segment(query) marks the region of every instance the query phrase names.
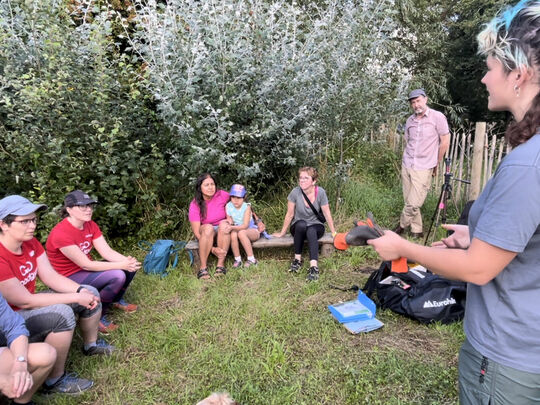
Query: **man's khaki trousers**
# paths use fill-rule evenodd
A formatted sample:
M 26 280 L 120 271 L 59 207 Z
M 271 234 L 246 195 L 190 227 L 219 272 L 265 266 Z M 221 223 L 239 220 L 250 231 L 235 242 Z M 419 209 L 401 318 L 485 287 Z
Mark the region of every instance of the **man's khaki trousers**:
M 422 220 L 420 209 L 423 204 L 431 185 L 432 175 L 433 169 L 421 170 L 415 170 L 402 166 L 402 183 L 404 200 L 405 204 L 400 217 L 400 226 L 403 228 L 411 227 L 411 232 L 416 233 L 423 233 Z

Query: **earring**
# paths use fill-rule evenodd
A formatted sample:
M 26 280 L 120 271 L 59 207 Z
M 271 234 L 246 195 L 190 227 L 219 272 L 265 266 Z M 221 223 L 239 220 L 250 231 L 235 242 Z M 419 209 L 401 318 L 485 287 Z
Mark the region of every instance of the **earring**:
M 520 95 L 520 89 L 516 84 L 513 89 L 516 95 L 516 97 L 519 97 Z

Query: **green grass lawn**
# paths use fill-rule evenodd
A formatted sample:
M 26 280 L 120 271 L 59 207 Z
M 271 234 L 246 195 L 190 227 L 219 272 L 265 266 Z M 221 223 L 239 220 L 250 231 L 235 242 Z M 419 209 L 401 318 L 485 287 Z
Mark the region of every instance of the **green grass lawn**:
M 74 398 L 58 395 L 49 399 L 38 398 L 42 403 L 61 404 L 194 404 L 214 391 L 227 391 L 243 405 L 300 404 L 457 404 L 457 354 L 463 338 L 462 324 L 426 326 L 387 311 L 378 312 L 376 317 L 386 324 L 383 328 L 366 334 L 352 335 L 331 316 L 327 305 L 354 299 L 357 293 L 334 290 L 330 285 L 349 287 L 354 284 L 363 286 L 370 272 L 379 267 L 380 261 L 371 248 L 363 247 L 340 252 L 320 261 L 321 279 L 314 283 L 306 283 L 306 267 L 300 275 L 287 273 L 293 249 L 256 251 L 259 266 L 229 272 L 224 278 L 205 281 L 197 280 L 185 254 L 178 268 L 165 278 L 138 274 L 128 292 L 127 299 L 141 306 L 135 314 L 112 313 L 112 317 L 121 327 L 106 338 L 119 349 L 110 358 L 84 357 L 80 352 L 81 339 L 76 337 L 68 362 L 68 369 L 95 380 L 95 386 L 88 392 Z M 362 219 L 370 210 L 383 227 L 392 229 L 402 208 L 401 187 L 384 154 L 369 152 L 362 166 L 369 176 L 358 175 L 350 179 L 342 190 L 340 207 L 334 211 L 335 201 L 330 200 L 338 231 L 349 231 L 354 219 Z M 280 229 L 286 209 L 286 198 L 289 188 L 272 192 L 269 200 L 256 201 L 257 211 L 265 220 L 270 232 Z M 422 208 L 426 230 L 437 203 L 439 191 L 435 189 Z M 333 179 L 320 182 L 334 195 Z M 144 251 L 134 249 L 133 254 L 143 259 Z M 179 239 L 192 237 L 185 228 Z M 452 209 L 451 216 L 457 218 L 457 212 Z M 121 251 L 130 250 L 125 244 Z
M 106 338 L 119 349 L 110 357 L 85 357 L 79 352 L 80 338 L 76 338 L 68 362 L 68 369 L 95 380 L 95 386 L 88 392 L 76 397 L 57 395 L 47 399 L 37 398 L 41 403 L 62 404 L 193 404 L 215 391 L 226 391 L 243 404 L 457 404 L 457 353 L 463 337 L 460 323 L 448 326 L 437 325 L 425 326 L 388 311 L 382 311 L 376 315 L 385 324 L 383 328 L 366 334 L 352 335 L 330 315 L 326 305 L 355 298 L 356 293 L 330 289 L 329 284 L 341 286 L 362 285 L 373 268 L 379 267 L 370 248 L 355 248 L 321 260 L 320 282 L 306 283 L 305 272 L 293 275 L 287 273 L 290 251 L 258 252 L 259 265 L 248 269 L 231 270 L 224 278 L 198 281 L 184 256 L 181 266 L 164 278 L 139 273 L 126 297 L 141 306 L 135 314 L 112 313 L 112 317 L 121 327 Z

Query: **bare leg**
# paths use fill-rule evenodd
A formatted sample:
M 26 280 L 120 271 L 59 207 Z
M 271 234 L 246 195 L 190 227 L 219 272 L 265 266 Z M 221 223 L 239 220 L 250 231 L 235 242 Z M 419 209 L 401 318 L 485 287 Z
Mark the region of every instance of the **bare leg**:
M 45 342 L 51 345 L 55 349 L 57 354 L 56 361 L 50 373 L 49 378 L 59 377 L 63 375 L 64 371 L 65 364 L 71 343 L 74 330 L 60 332 L 54 333 L 50 333 L 45 340 Z
M 230 241 L 232 253 L 233 253 L 234 257 L 236 257 L 240 256 L 239 240 L 239 236 L 242 231 L 231 231 L 231 241 Z
M 2 350 L 0 348 L 0 391 L 7 396 L 9 396 L 11 392 L 10 384 L 12 383 L 10 376 L 11 368 L 14 361 L 14 357 L 12 353 L 7 347 Z
M 81 331 L 84 343 L 86 344 L 98 341 L 97 340 L 99 321 L 101 317 L 101 312 L 97 312 L 89 318 L 80 318 L 79 324 Z
M 238 237 L 248 257 L 249 256 L 253 256 L 253 250 L 251 242 L 259 239 L 260 235 L 258 230 L 252 228 L 244 230 L 238 232 Z
M 215 234 L 214 227 L 210 224 L 206 224 L 201 226 L 200 231 L 201 236 L 199 242 L 200 266 L 201 270 L 207 268 L 207 262 L 213 245 Z
M 225 254 L 218 256 L 218 261 L 217 266 L 224 266 L 226 255 L 229 249 L 231 237 L 230 232 L 225 230 L 228 225 L 226 221 L 222 221 L 219 226 L 218 231 L 217 238 L 217 242 L 218 246 Z

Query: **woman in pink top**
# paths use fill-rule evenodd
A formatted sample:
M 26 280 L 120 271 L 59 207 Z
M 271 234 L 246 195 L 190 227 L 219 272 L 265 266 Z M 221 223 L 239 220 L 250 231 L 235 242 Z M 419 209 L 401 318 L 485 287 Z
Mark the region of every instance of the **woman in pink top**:
M 191 202 L 189 208 L 189 220 L 194 234 L 199 242 L 200 268 L 197 274 L 197 278 L 206 279 L 210 277 L 207 267 L 207 262 L 211 251 L 218 259 L 215 275 L 222 275 L 226 274 L 226 269 L 224 266 L 225 260 L 230 244 L 230 226 L 226 220 L 226 212 L 225 207 L 230 198 L 229 193 L 223 190 L 217 190 L 216 182 L 213 176 L 207 172 L 197 178 L 195 197 Z M 217 247 L 213 247 L 216 234 L 217 236 Z

